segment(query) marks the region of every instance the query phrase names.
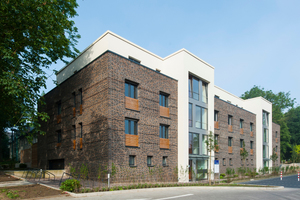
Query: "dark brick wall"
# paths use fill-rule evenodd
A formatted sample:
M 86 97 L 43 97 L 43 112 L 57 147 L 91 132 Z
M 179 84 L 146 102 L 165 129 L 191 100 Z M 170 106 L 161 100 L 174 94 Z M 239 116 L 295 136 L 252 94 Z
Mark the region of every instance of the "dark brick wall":
M 272 152 L 270 152 L 270 155 L 274 154 L 273 153 L 273 149 L 277 147 L 277 153 L 278 157 L 276 161 L 275 162 L 274 164 L 273 162 L 273 167 L 278 167 L 280 164 L 280 125 L 276 124 L 277 123 L 272 122 Z M 276 140 L 276 130 L 277 132 L 277 143 Z
M 237 174 L 237 168 L 244 166 L 241 161 L 240 150 L 240 139 L 244 139 L 245 145 L 246 150 L 248 151 L 249 155 L 246 159 L 248 159 L 248 162 L 246 162 L 245 167 L 250 168 L 256 168 L 256 127 L 256 115 L 248 111 L 227 102 L 217 98 L 215 98 L 214 104 L 214 108 L 218 113 L 219 129 L 214 128 L 214 133 L 219 136 L 219 152 L 215 152 L 215 158 L 219 159 L 220 165 L 220 173 L 226 173 L 226 167 L 234 168 Z M 233 148 L 232 153 L 228 153 L 228 137 L 233 137 Z M 232 120 L 233 132 L 228 132 L 228 115 L 233 116 Z M 243 124 L 244 134 L 240 134 L 240 119 L 244 120 Z M 253 123 L 253 137 L 250 137 L 250 123 Z M 250 155 L 250 145 L 250 141 L 253 141 L 253 155 Z M 226 165 L 223 165 L 223 157 L 226 161 Z M 229 164 L 230 157 L 232 160 L 232 165 Z
M 56 159 L 64 159 L 67 171 L 69 164 L 77 168 L 83 164 L 88 164 L 90 171 L 95 172 L 100 165 L 107 166 L 110 170 L 113 162 L 118 168 L 117 176 L 129 172 L 140 177 L 149 175 L 149 170 L 147 166 L 147 156 L 153 156 L 153 161 L 156 171 L 163 170 L 164 176 L 172 176 L 177 163 L 177 81 L 141 65 L 108 51 L 45 95 L 46 106 L 39 108 L 46 110 L 50 117 L 47 123 L 42 123 L 42 128 L 47 135 L 39 137 L 39 168 L 48 168 L 48 161 Z M 125 117 L 138 119 L 139 148 L 125 147 L 125 127 L 124 123 Z M 125 108 L 125 97 L 124 93 L 125 85 L 125 79 L 133 81 L 139 84 L 138 89 L 139 111 L 129 110 Z M 170 150 L 159 149 L 159 127 L 160 123 L 169 125 Z M 159 110 L 159 93 L 161 91 L 170 94 L 169 98 L 170 118 L 160 117 Z M 79 116 L 79 88 L 83 90 L 83 113 Z M 61 123 L 57 124 L 57 101 L 61 101 L 62 108 L 61 119 Z M 83 123 L 83 150 L 79 149 L 79 141 L 80 127 L 79 123 Z M 136 168 L 130 168 L 129 166 L 129 155 L 136 155 Z M 77 141 L 76 150 L 73 150 L 73 129 L 72 125 L 76 125 L 76 137 Z M 56 147 L 57 141 L 57 130 L 62 130 L 62 141 L 60 147 Z M 76 117 L 73 117 L 73 92 L 76 92 Z M 167 156 L 168 167 L 162 167 L 162 157 Z M 97 176 L 93 172 L 90 176 Z

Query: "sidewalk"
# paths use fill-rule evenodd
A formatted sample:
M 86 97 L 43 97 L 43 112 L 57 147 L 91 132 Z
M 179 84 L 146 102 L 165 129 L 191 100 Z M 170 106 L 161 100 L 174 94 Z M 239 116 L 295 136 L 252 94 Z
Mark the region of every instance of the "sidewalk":
M 5 187 L 20 186 L 27 185 L 31 185 L 35 183 L 31 183 L 27 181 L 9 181 L 7 182 L 0 182 L 0 188 Z

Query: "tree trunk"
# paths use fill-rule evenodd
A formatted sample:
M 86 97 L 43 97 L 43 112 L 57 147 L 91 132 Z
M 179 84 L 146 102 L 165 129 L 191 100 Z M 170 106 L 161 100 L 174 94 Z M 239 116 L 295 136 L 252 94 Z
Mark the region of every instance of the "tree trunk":
M 209 178 L 208 176 L 209 180 L 209 187 L 211 184 L 211 152 L 210 150 L 209 163 L 209 174 L 208 172 L 209 176 Z

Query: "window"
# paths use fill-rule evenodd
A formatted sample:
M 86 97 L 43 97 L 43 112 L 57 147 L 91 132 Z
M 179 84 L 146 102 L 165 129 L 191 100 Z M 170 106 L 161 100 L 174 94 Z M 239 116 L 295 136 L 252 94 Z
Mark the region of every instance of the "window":
M 275 138 L 279 137 L 278 136 L 278 132 L 276 130 L 275 134 Z
M 243 144 L 244 140 L 242 139 L 240 139 L 240 148 L 243 148 Z
M 278 147 L 276 145 L 275 150 L 276 153 L 278 151 Z
M 232 145 L 232 137 L 228 137 L 228 146 L 231 147 Z
M 76 126 L 75 125 L 71 126 L 73 127 L 73 139 L 76 139 Z
M 58 130 L 57 133 L 57 143 L 61 143 L 62 139 L 61 130 Z
M 223 158 L 223 166 L 226 166 L 226 158 Z
M 189 103 L 189 127 L 192 127 L 192 122 L 193 120 L 192 121 L 193 116 L 192 109 L 192 105 L 193 104 Z
M 230 115 L 228 115 L 228 125 L 232 125 L 232 116 Z
M 76 107 L 76 93 L 74 92 L 72 93 L 73 99 L 73 105 L 74 103 L 73 107 Z
M 202 135 L 202 154 L 207 155 L 207 146 L 206 142 L 207 138 L 207 135 Z
M 129 158 L 129 166 L 135 166 L 135 156 L 134 155 L 130 155 Z
M 246 160 L 246 165 L 248 166 L 249 165 L 248 158 Z
M 61 113 L 61 101 L 57 102 L 58 115 L 62 114 Z
M 125 134 L 136 135 L 138 135 L 137 130 L 137 120 L 129 119 L 126 118 L 125 121 Z
M 189 97 L 195 99 L 195 100 L 199 100 L 199 80 L 194 77 L 190 75 L 189 76 Z
M 250 149 L 253 149 L 253 141 L 250 141 Z
M 163 138 L 168 139 L 168 126 L 166 125 L 160 125 L 160 138 Z
M 80 138 L 84 137 L 83 136 L 83 127 L 82 123 L 79 123 L 80 127 Z
M 269 156 L 268 150 L 268 146 L 267 145 L 263 145 L 263 158 L 268 158 Z
M 82 89 L 79 89 L 80 103 L 81 105 L 83 102 L 82 93 Z
M 265 143 L 269 142 L 268 141 L 268 129 L 264 128 L 264 138 L 263 138 Z
M 167 166 L 167 156 L 163 156 L 162 163 L 163 166 Z
M 199 155 L 200 151 L 199 153 L 199 134 L 195 133 L 189 133 L 189 154 L 192 154 Z
M 219 112 L 218 111 L 214 111 L 214 121 L 218 121 L 218 114 Z
M 125 83 L 125 96 L 132 98 L 137 99 L 137 84 L 127 81 Z
M 147 166 L 152 166 L 152 156 L 147 156 Z
M 232 158 L 229 158 L 229 165 L 232 166 L 233 165 L 232 160 Z
M 196 128 L 207 129 L 207 109 L 203 108 L 199 106 L 196 106 L 195 109 L 195 126 Z
M 218 141 L 219 135 L 215 134 L 214 137 L 215 144 L 218 145 Z
M 241 165 L 244 166 L 243 159 L 241 159 Z
M 251 159 L 251 165 L 254 165 L 253 159 Z
M 207 103 L 208 99 L 207 90 L 207 83 L 206 83 L 202 81 L 202 101 L 203 103 Z
M 160 106 L 167 107 L 168 107 L 168 97 L 169 95 L 162 93 L 160 93 L 159 98 L 159 102 Z
M 250 132 L 254 131 L 253 130 L 253 123 L 250 123 Z
M 241 119 L 240 120 L 240 129 L 244 128 L 243 127 L 243 121 L 245 120 Z
M 263 112 L 263 124 L 264 126 L 268 126 L 269 122 L 268 116 L 269 118 L 269 113 L 268 113 L 264 111 Z

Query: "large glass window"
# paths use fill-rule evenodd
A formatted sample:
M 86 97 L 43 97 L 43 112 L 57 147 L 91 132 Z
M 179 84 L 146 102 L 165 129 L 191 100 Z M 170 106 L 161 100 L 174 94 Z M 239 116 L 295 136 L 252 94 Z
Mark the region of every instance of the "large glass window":
M 253 149 L 253 141 L 250 141 L 250 149 Z
M 232 125 L 232 116 L 230 115 L 228 115 L 228 125 Z
M 268 129 L 264 128 L 264 142 L 266 142 L 267 144 L 268 140 Z
M 202 80 L 202 101 L 203 103 L 207 103 L 208 99 L 207 90 L 207 83 L 204 83 Z
M 189 154 L 194 154 L 199 155 L 200 151 L 199 153 L 199 134 L 193 133 L 189 133 Z
M 244 128 L 243 127 L 243 121 L 245 120 L 241 119 L 240 120 L 240 129 Z
M 160 106 L 167 107 L 168 107 L 168 96 L 170 96 L 164 93 L 160 93 L 159 98 L 159 102 Z
M 189 97 L 195 99 L 195 100 L 199 100 L 199 80 L 194 77 L 190 75 L 189 78 Z
M 126 80 L 125 85 L 125 96 L 137 99 L 137 84 L 131 82 L 127 82 Z
M 214 121 L 218 121 L 218 117 L 219 113 L 218 111 L 214 111 Z
M 152 166 L 152 156 L 147 156 L 147 166 Z
M 207 146 L 206 142 L 207 138 L 207 135 L 202 135 L 202 154 L 207 155 Z
M 125 134 L 135 135 L 139 134 L 137 132 L 137 121 L 135 120 L 129 119 L 125 119 Z
M 268 158 L 269 157 L 268 152 L 268 146 L 267 145 L 263 145 L 263 158 Z
M 131 166 L 135 166 L 135 155 L 130 155 L 129 158 L 129 165 Z
M 58 130 L 57 133 L 57 143 L 61 143 L 62 139 L 61 130 Z
M 197 160 L 196 163 L 197 174 L 196 177 L 197 180 L 206 179 L 207 179 L 207 172 L 208 164 L 208 160 Z
M 268 116 L 269 118 L 269 114 L 267 112 L 263 111 L 263 125 L 268 126 L 269 122 L 268 124 L 269 121 Z
M 231 147 L 232 145 L 232 137 L 228 137 L 228 146 Z
M 243 148 L 243 141 L 245 140 L 241 139 L 240 140 L 240 148 Z
M 192 106 L 191 102 L 190 104 L 189 102 L 189 127 L 192 127 L 193 119 L 192 121 L 193 117 L 193 113 L 192 110 L 193 112 Z
M 160 125 L 160 138 L 163 138 L 168 139 L 168 126 L 166 125 Z
M 254 131 L 253 130 L 253 123 L 250 123 L 250 132 Z
M 196 128 L 207 129 L 207 109 L 203 108 L 199 106 L 196 106 L 195 111 L 195 126 Z

